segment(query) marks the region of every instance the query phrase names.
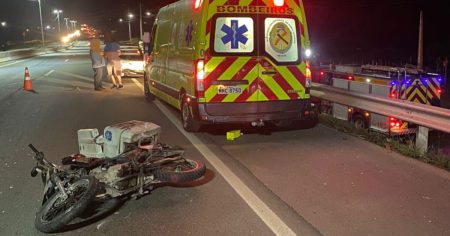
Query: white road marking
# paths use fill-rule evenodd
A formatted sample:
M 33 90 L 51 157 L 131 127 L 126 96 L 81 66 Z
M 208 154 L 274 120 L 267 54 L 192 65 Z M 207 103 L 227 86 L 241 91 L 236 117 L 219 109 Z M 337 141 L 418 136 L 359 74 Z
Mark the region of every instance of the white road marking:
M 0 68 L 5 67 L 18 63 L 19 63 L 27 60 L 20 60 L 18 61 L 17 61 L 3 65 L 0 66 Z
M 68 62 L 69 60 L 70 59 L 66 59 L 65 62 Z
M 180 122 L 162 103 L 155 99 L 154 103 L 169 119 L 176 127 L 214 167 L 240 196 L 276 235 L 296 235 L 296 233 L 277 216 L 254 192 L 240 180 L 238 176 L 231 171 L 213 152 L 194 135 L 185 131 Z M 142 90 L 144 91 L 144 87 L 136 79 L 132 79 L 135 84 Z
M 55 70 L 51 70 L 44 75 L 46 77 L 50 75 L 55 72 Z

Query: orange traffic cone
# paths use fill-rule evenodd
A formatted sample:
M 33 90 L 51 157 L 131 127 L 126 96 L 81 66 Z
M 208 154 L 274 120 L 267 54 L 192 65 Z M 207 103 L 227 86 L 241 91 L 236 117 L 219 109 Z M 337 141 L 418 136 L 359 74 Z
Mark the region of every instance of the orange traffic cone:
M 25 71 L 24 82 L 23 89 L 27 91 L 33 91 L 32 87 L 32 83 L 28 68 L 26 66 Z

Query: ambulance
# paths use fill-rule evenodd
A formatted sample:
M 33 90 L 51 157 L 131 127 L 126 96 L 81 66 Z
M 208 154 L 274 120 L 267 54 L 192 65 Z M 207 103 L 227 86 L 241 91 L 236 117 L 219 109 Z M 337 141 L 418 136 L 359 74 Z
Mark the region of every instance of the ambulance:
M 261 126 L 266 122 L 281 124 L 301 119 L 305 116 L 310 97 L 311 75 L 308 59 L 311 54 L 310 43 L 302 0 L 182 0 L 161 8 L 156 18 L 151 34 L 149 48 L 151 52 L 145 70 L 145 97 L 151 100 L 156 97 L 180 110 L 183 127 L 188 131 L 194 132 L 199 130 L 203 124 L 232 123 L 248 123 L 254 126 Z

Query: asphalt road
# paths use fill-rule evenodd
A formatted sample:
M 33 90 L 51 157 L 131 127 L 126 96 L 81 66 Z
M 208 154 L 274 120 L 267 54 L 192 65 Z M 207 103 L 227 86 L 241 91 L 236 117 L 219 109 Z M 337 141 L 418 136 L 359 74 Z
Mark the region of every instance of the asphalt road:
M 32 143 L 44 152 L 54 162 L 78 150 L 76 131 L 83 128 L 103 128 L 108 125 L 134 119 L 154 122 L 163 127 L 162 142 L 181 146 L 186 149 L 186 157 L 204 161 L 208 169 L 206 177 L 200 181 L 186 186 L 169 186 L 156 189 L 149 196 L 119 204 L 110 203 L 94 205 L 63 234 L 74 235 L 321 235 L 450 235 L 450 173 L 391 152 L 362 140 L 320 125 L 312 129 L 304 129 L 300 126 L 290 130 L 279 130 L 269 127 L 257 129 L 247 127 L 211 126 L 201 133 L 189 134 L 181 129 L 178 111 L 159 101 L 148 103 L 143 99 L 142 78 L 124 78 L 124 90 L 93 91 L 92 73 L 85 42 L 77 47 L 65 52 L 0 64 L 0 189 L 0 235 L 39 235 L 34 226 L 34 217 L 41 201 L 42 185 L 38 178 L 31 178 L 29 173 L 34 164 L 27 143 Z M 22 90 L 24 67 L 29 67 L 33 81 L 34 93 Z M 226 141 L 224 132 L 236 128 L 242 129 L 245 135 L 234 141 Z

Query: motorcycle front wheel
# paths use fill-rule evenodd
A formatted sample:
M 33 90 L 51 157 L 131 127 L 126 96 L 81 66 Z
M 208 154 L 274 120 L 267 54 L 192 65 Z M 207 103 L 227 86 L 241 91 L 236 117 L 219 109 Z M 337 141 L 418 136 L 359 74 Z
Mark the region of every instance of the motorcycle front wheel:
M 154 172 L 156 178 L 161 181 L 165 182 L 174 183 L 173 184 L 193 181 L 201 177 L 205 174 L 206 170 L 205 164 L 202 162 L 197 160 L 183 159 L 182 160 L 171 162 L 162 166 Z
M 40 231 L 46 233 L 56 232 L 66 226 L 69 222 L 83 213 L 91 201 L 95 198 L 99 183 L 95 177 L 91 176 L 84 176 L 65 186 L 65 189 L 68 195 L 68 199 L 63 199 L 63 195 L 58 191 L 48 198 L 48 200 L 44 202 L 36 216 L 35 223 L 35 227 Z

